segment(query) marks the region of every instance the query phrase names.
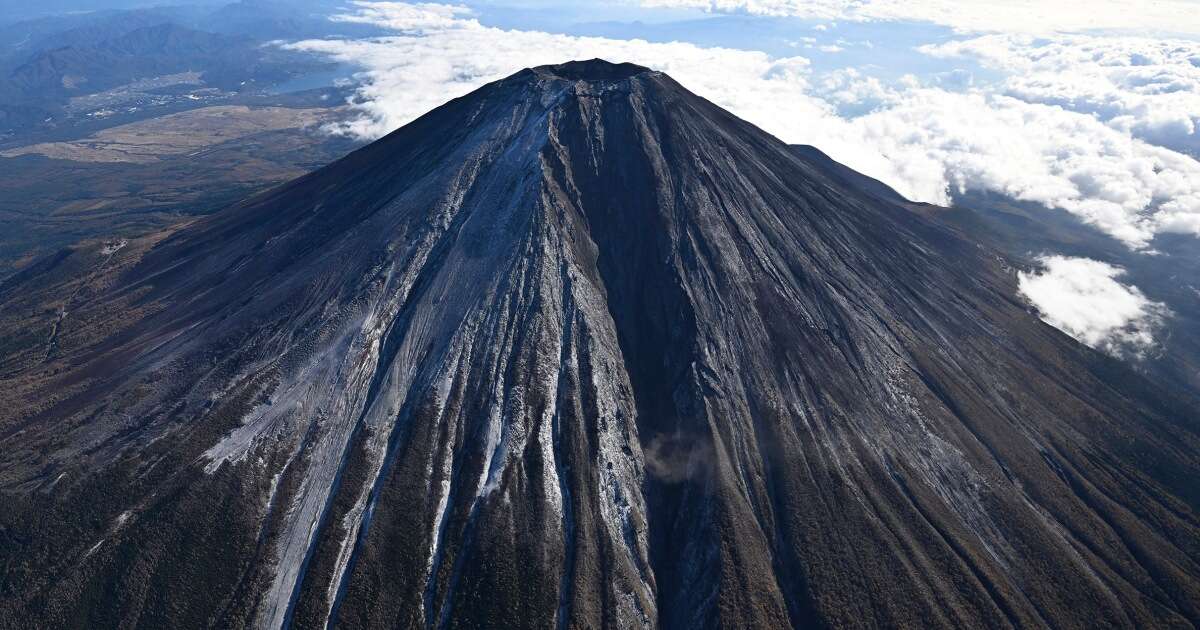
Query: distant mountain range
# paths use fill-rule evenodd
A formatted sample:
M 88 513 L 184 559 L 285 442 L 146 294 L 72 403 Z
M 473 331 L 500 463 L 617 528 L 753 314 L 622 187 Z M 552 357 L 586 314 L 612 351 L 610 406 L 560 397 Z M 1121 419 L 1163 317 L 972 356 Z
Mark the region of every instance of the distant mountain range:
M 191 70 L 204 69 L 206 75 L 226 75 L 233 66 L 246 61 L 246 52 L 254 46 L 253 40 L 197 31 L 172 24 L 159 24 L 133 30 L 113 39 L 52 49 L 38 53 L 10 73 L 8 83 L 9 87 L 29 100 L 65 97 L 102 91 L 141 79 Z
M 62 116 L 62 107 L 68 98 L 101 92 L 139 80 L 186 71 L 197 71 L 207 86 L 235 91 L 246 85 L 266 87 L 329 65 L 327 61 L 265 45 L 268 41 L 343 34 L 359 36 L 375 32 L 370 26 L 332 23 L 326 13 L 315 12 L 315 7 L 262 0 L 244 0 L 230 4 L 99 11 L 82 15 L 62 15 L 28 20 L 0 26 L 0 130 L 12 133 L 31 128 Z
M 0 16 L 0 26 L 33 20 L 74 19 L 87 20 L 90 15 L 107 12 L 166 11 L 181 13 L 207 14 L 215 7 L 222 7 L 229 4 L 229 0 L 100 0 L 42 0 L 35 2 L 12 2 L 6 4 Z M 260 7 L 271 10 L 290 6 L 294 12 L 333 10 L 345 5 L 335 0 L 239 0 L 233 4 L 254 8 Z

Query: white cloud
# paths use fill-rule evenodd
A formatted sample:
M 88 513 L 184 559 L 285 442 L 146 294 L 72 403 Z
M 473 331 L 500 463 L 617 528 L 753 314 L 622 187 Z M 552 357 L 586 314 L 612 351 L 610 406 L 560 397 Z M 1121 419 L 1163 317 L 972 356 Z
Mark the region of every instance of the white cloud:
M 864 113 L 898 98 L 898 93 L 876 78 L 865 74 L 856 68 L 844 68 L 825 73 L 813 82 L 812 88 L 815 94 L 837 105 L 844 112 L 849 105 L 854 110 Z
M 370 22 L 399 29 L 395 37 L 359 41 L 309 40 L 292 47 L 320 52 L 367 67 L 355 104 L 366 114 L 340 131 L 366 137 L 378 137 L 448 100 L 525 67 L 593 57 L 637 63 L 668 72 L 683 85 L 788 142 L 814 144 L 840 162 L 886 182 L 911 199 L 947 204 L 952 190 L 987 190 L 1063 208 L 1136 248 L 1146 247 L 1157 233 L 1169 231 L 1200 234 L 1200 161 L 1132 137 L 1129 130 L 1082 113 L 971 88 L 969 78 L 950 73 L 939 87 L 924 87 L 910 76 L 891 86 L 851 68 L 815 76 L 804 57 L 773 58 L 763 52 L 702 47 L 686 43 L 658 43 L 498 29 L 481 25 L 462 9 L 398 3 L 358 3 L 358 11 L 342 19 Z
M 645 41 L 559 35 L 533 31 L 505 30 L 481 26 L 475 20 L 459 19 L 438 28 L 425 27 L 419 32 L 369 40 L 311 40 L 290 44 L 290 48 L 327 54 L 347 63 L 358 63 L 367 67 L 356 103 L 368 117 L 351 123 L 342 130 L 364 137 L 378 137 L 454 97 L 527 67 L 595 57 L 641 64 L 661 70 L 705 96 L 760 121 L 767 121 L 778 112 L 776 103 L 790 103 L 798 116 L 811 119 L 825 114 L 809 108 L 825 109 L 823 102 L 806 97 L 808 60 L 802 57 L 772 58 L 763 52 L 701 47 L 685 43 L 650 43 Z M 357 3 L 378 17 L 378 24 L 406 23 L 407 6 L 399 3 Z M 402 16 L 394 21 L 387 14 L 394 7 Z
M 687 8 L 718 12 L 739 12 L 768 16 L 793 16 L 812 19 L 844 19 L 854 21 L 871 21 L 878 20 L 931 22 L 963 31 L 982 32 L 1018 32 L 1042 34 L 1061 31 L 1146 29 L 1164 32 L 1200 34 L 1200 10 L 1195 2 L 1187 0 L 1068 0 L 901 0 L 641 0 L 641 6 Z
M 472 18 L 473 10 L 463 6 L 431 3 L 367 2 L 354 2 L 358 10 L 353 13 L 334 15 L 334 21 L 375 25 L 402 32 L 419 33 L 450 28 L 480 28 L 479 23 Z
M 1135 248 L 1146 247 L 1159 232 L 1200 233 L 1200 162 L 1179 153 L 1138 140 L 1087 115 L 1067 111 L 1059 107 L 1028 103 L 1009 97 L 976 92 L 960 93 L 919 87 L 896 95 L 888 106 L 849 122 L 865 145 L 920 170 L 941 169 L 951 189 L 996 191 L 1019 199 L 1064 209 Z M 921 199 L 945 203 L 929 189 L 921 191 Z
M 1020 35 L 984 35 L 971 39 L 921 47 L 922 52 L 938 58 L 973 58 L 985 65 L 1009 73 L 998 88 L 1004 93 L 1025 101 L 1057 105 L 1072 110 L 1096 115 L 1113 127 L 1162 145 L 1184 150 L 1200 148 L 1196 131 L 1200 123 L 1200 42 L 1129 37 L 1099 37 L 1076 35 L 1060 35 L 1047 39 Z
M 926 161 L 916 165 L 882 155 L 864 141 L 825 99 L 811 95 L 809 61 L 802 57 L 774 58 L 762 52 L 717 48 L 706 48 L 686 43 L 650 43 L 645 41 L 572 36 L 486 27 L 465 16 L 435 25 L 423 18 L 419 33 L 408 27 L 414 22 L 412 6 L 393 2 L 360 2 L 356 13 L 348 19 L 370 20 L 379 25 L 401 24 L 406 30 L 396 36 L 369 40 L 310 40 L 291 44 L 291 48 L 327 54 L 347 63 L 357 63 L 366 67 L 355 103 L 365 116 L 342 126 L 338 131 L 366 138 L 379 137 L 452 98 L 526 67 L 594 57 L 637 63 L 666 72 L 690 89 L 787 141 L 811 143 L 866 173 L 894 184 L 900 192 L 914 198 L 945 201 L 946 181 L 942 170 Z
M 594 57 L 637 63 L 662 70 L 711 99 L 765 122 L 777 113 L 776 103 L 789 103 L 802 118 L 819 117 L 826 105 L 806 95 L 809 60 L 802 57 L 773 58 L 763 52 L 702 47 L 686 43 L 650 43 L 645 41 L 559 35 L 533 31 L 505 30 L 482 26 L 473 19 L 457 18 L 433 27 L 426 20 L 418 33 L 407 28 L 398 36 L 367 40 L 310 40 L 290 44 L 291 48 L 323 53 L 349 63 L 357 63 L 366 67 L 357 105 L 369 116 L 345 130 L 366 137 L 378 137 L 448 100 L 526 67 Z M 355 15 L 342 19 L 371 20 L 380 25 L 410 24 L 411 6 L 397 2 L 359 3 Z
M 1116 355 L 1141 355 L 1155 346 L 1154 334 L 1169 314 L 1166 305 L 1148 300 L 1137 287 L 1120 283 L 1117 279 L 1124 275 L 1124 270 L 1096 260 L 1058 256 L 1040 258 L 1041 270 L 1029 273 L 1019 272 L 1019 289 L 1041 313 L 1043 320 L 1089 346 Z

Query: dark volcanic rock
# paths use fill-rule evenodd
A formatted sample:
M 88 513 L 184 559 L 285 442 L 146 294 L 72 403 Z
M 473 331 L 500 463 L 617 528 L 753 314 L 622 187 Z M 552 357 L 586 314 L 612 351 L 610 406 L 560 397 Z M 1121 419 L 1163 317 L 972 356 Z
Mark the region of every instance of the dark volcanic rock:
M 795 150 L 689 92 L 661 73 L 594 60 L 526 70 L 453 101 L 331 166 L 178 232 L 107 254 L 81 248 L 0 287 L 0 483 L 7 507 L 0 519 L 0 620 L 15 627 L 630 627 L 1187 627 L 1200 621 L 1200 446 L 1195 401 L 1156 386 L 1036 320 L 1016 297 L 1013 272 L 995 254 L 853 182 L 855 174 L 814 153 Z M 51 329 L 56 340 L 16 331 Z

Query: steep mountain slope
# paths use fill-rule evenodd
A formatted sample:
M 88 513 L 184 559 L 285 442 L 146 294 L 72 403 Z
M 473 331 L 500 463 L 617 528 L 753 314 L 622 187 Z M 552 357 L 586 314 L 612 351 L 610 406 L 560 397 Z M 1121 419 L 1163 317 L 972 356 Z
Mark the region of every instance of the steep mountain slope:
M 1200 389 L 1200 290 L 1192 279 L 1200 279 L 1200 241 L 1187 235 L 1165 234 L 1154 240 L 1154 254 L 1130 250 L 1126 244 L 1089 225 L 1064 210 L 1012 199 L 1003 195 L 972 192 L 958 194 L 952 207 L 909 201 L 882 182 L 856 172 L 834 161 L 814 146 L 793 145 L 792 150 L 828 175 L 865 194 L 905 207 L 1001 252 L 1011 264 L 1027 270 L 1039 268 L 1038 259 L 1049 254 L 1089 258 L 1114 264 L 1125 271 L 1122 281 L 1137 287 L 1153 301 L 1164 303 L 1170 312 L 1154 335 L 1163 342 L 1139 357 L 1128 351 L 1123 357 L 1149 378 L 1195 395 Z
M 847 184 L 849 174 L 791 148 L 644 67 L 590 61 L 526 70 L 453 101 L 329 167 L 167 236 L 81 248 L 31 266 L 0 287 L 0 482 L 8 510 L 0 517 L 0 623 L 23 627 L 745 627 L 1186 627 L 1200 622 L 1200 443 L 1195 402 L 1158 387 L 1038 321 L 1016 299 L 1013 273 L 999 256 L 896 204 Z
M 1121 282 L 1137 287 L 1151 300 L 1165 304 L 1170 312 L 1154 335 L 1160 344 L 1136 359 L 1137 368 L 1158 382 L 1169 382 L 1182 389 L 1200 393 L 1200 239 L 1180 234 L 1162 234 L 1153 242 L 1154 254 L 1130 250 L 1125 244 L 1094 228 L 1081 224 L 1077 218 L 1063 211 L 1005 198 L 999 195 L 969 194 L 956 201 L 954 208 L 927 207 L 920 209 L 940 222 L 992 243 L 1028 269 L 1038 269 L 1038 257 L 1055 254 L 1089 258 L 1118 266 L 1125 271 Z

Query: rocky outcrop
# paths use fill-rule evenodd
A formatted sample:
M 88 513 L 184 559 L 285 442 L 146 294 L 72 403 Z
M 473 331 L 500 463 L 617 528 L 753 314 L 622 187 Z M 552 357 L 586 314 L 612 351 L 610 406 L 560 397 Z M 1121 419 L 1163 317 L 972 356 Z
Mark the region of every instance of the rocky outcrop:
M 794 150 L 648 69 L 590 61 L 526 70 L 454 101 L 331 166 L 159 240 L 132 242 L 116 254 L 56 333 L 56 352 L 10 333 L 0 369 L 11 389 L 0 412 L 0 483 L 13 509 L 0 519 L 1 617 L 23 626 L 416 627 L 1185 627 L 1200 621 L 1200 445 L 1195 402 L 1155 386 L 1026 313 L 1003 258 L 890 201 L 886 191 L 865 191 L 820 154 Z M 67 256 L 0 287 L 1 328 L 38 320 L 30 295 L 52 295 Z

